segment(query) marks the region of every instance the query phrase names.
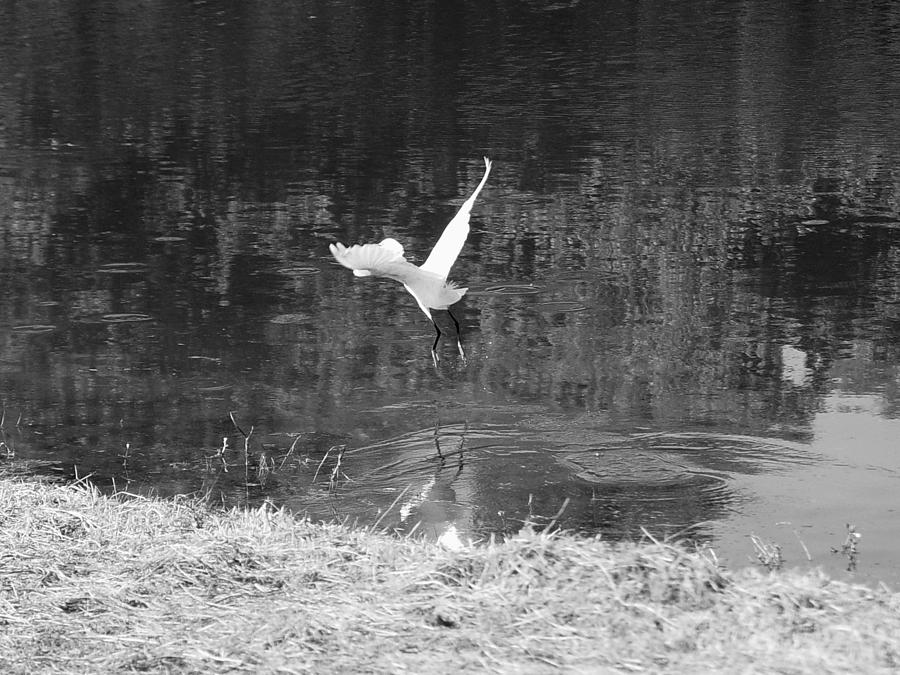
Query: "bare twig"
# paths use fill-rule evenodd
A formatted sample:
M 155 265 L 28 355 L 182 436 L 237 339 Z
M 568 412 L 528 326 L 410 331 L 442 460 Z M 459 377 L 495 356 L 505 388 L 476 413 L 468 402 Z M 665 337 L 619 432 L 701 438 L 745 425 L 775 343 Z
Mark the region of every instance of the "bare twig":
M 235 428 L 240 432 L 242 436 L 247 437 L 247 435 L 238 424 L 236 421 L 234 412 L 230 410 L 229 416 Z M 252 434 L 252 429 L 251 432 Z
M 332 450 L 333 450 L 338 446 L 333 446 L 328 449 L 317 467 L 313 477 L 312 482 L 315 482 L 321 468 L 327 459 Z
M 795 537 L 796 537 L 805 554 L 808 561 L 812 562 L 812 557 L 807 547 L 801 538 L 796 530 L 794 530 Z
M 563 514 L 571 501 L 569 497 L 566 497 L 563 503 L 557 513 L 553 517 L 550 522 L 546 527 L 544 531 L 546 532 L 550 532 L 556 523 Z
M 337 486 L 337 482 L 342 474 L 341 469 L 342 460 L 344 452 L 346 449 L 346 445 L 337 446 L 338 450 L 338 456 L 329 481 L 329 489 L 333 489 Z
M 394 500 L 388 508 L 384 511 L 370 528 L 372 531 L 376 530 L 378 526 L 384 518 L 396 505 L 403 497 L 410 487 L 408 484 Z
M 301 438 L 301 435 L 298 433 L 291 445 L 288 452 L 283 459 L 279 467 L 279 470 L 283 468 L 285 464 L 294 451 L 297 445 Z

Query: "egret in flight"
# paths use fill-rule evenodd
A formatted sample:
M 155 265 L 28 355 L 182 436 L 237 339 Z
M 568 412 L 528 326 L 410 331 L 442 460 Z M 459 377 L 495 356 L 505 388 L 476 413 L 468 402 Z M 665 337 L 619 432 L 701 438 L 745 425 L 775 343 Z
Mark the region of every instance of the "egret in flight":
M 464 296 L 468 289 L 462 288 L 447 280 L 449 272 L 456 260 L 468 236 L 470 215 L 474 202 L 488 179 L 492 162 L 485 156 L 485 172 L 479 184 L 446 227 L 430 254 L 421 266 L 416 266 L 405 259 L 403 246 L 394 238 L 387 238 L 376 244 L 355 245 L 347 247 L 340 243 L 330 244 L 330 251 L 338 262 L 353 271 L 357 277 L 376 276 L 388 277 L 402 283 L 434 326 L 437 333 L 431 351 L 433 361 L 436 367 L 439 359 L 436 349 L 441 336 L 441 331 L 431 314 L 431 310 L 446 310 L 453 322 L 457 333 L 457 344 L 460 356 L 465 360 L 465 354 L 461 344 L 459 323 L 448 308 Z

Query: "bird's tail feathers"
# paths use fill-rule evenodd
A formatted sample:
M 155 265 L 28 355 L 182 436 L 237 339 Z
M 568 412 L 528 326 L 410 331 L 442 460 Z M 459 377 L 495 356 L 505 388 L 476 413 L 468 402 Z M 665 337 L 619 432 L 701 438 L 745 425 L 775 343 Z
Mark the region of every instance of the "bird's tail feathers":
M 384 240 L 396 243 L 396 246 L 377 244 L 354 245 L 347 247 L 339 243 L 331 244 L 330 251 L 338 262 L 353 271 L 355 276 L 363 277 L 375 274 L 384 276 L 389 265 L 405 261 L 402 247 L 393 240 Z
M 456 297 L 448 304 L 451 305 L 458 301 L 467 293 L 468 289 L 467 287 L 459 287 L 455 282 L 449 281 L 445 284 L 446 290 L 452 295 Z

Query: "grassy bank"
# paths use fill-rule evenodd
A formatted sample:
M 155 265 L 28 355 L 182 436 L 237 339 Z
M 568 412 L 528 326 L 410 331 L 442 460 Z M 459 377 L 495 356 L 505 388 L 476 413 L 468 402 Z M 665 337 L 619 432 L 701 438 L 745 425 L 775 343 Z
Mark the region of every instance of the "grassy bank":
M 102 495 L 86 486 L 61 486 L 0 478 L 0 575 L 0 671 L 5 673 L 192 672 L 432 672 L 778 672 L 782 673 L 895 672 L 900 666 L 900 596 L 808 575 L 719 570 L 708 558 L 660 543 L 614 547 L 599 541 L 524 532 L 512 541 L 454 552 L 429 544 L 346 527 L 313 525 L 272 510 L 218 513 L 195 504 Z

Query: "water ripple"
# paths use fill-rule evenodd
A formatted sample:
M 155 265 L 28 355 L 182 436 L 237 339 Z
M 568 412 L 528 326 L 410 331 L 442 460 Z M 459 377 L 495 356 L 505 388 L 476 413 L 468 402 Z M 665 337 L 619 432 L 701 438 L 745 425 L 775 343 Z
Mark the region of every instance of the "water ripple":
M 115 313 L 111 314 L 107 314 L 101 317 L 101 321 L 105 323 L 126 323 L 152 321 L 153 317 L 145 314 L 135 313 Z
M 34 324 L 29 325 L 20 325 L 12 328 L 13 331 L 20 334 L 40 334 L 50 332 L 56 329 L 56 326 L 52 325 Z

